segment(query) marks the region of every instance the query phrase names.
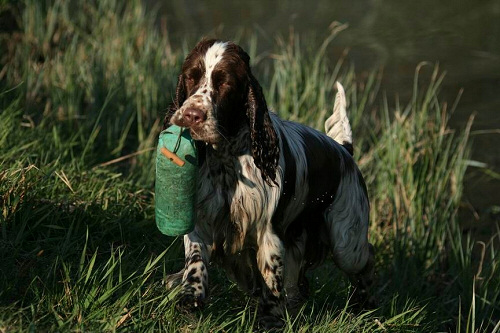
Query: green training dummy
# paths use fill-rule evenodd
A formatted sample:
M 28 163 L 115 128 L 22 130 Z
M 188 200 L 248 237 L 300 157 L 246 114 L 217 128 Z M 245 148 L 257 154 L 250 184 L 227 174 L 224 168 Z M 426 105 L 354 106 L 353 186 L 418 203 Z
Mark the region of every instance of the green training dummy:
M 160 133 L 157 151 L 156 163 L 155 204 L 156 223 L 158 228 L 162 233 L 170 236 L 174 236 L 186 234 L 194 229 L 194 215 L 196 196 L 197 177 L 198 173 L 197 156 L 195 144 L 190 135 L 189 130 L 173 125 Z

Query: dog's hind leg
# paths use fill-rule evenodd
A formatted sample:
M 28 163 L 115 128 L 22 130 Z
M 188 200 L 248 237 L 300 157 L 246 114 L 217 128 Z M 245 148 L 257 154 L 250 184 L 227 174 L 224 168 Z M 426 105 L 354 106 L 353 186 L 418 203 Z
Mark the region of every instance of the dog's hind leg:
M 356 303 L 361 306 L 365 308 L 371 308 L 375 307 L 377 302 L 372 298 L 370 297 L 369 290 L 372 285 L 375 271 L 375 253 L 372 244 L 368 243 L 368 259 L 363 269 L 359 272 L 354 274 L 350 274 L 349 278 L 351 282 L 355 287 L 353 298 L 354 303 Z
M 369 204 L 365 187 L 358 170 L 353 170 L 345 174 L 342 179 L 334 201 L 327 209 L 324 214 L 329 234 L 330 244 L 333 254 L 334 261 L 339 268 L 348 275 L 355 288 L 355 302 L 364 303 L 368 298 L 368 289 L 372 283 L 374 271 L 374 252 L 373 247 L 368 241 L 369 211 Z
M 253 296 L 261 296 L 262 288 L 263 283 L 261 274 L 258 268 L 256 258 L 256 251 L 252 248 L 248 248 L 243 250 L 236 255 L 224 257 L 223 266 L 229 279 L 236 283 L 241 290 Z

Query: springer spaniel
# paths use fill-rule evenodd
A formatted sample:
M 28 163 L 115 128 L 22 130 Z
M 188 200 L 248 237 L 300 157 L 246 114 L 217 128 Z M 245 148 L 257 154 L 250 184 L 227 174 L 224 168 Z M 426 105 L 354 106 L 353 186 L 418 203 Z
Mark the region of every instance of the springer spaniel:
M 179 76 L 175 99 L 166 116 L 164 126 L 172 124 L 188 128 L 200 151 L 195 230 L 184 236 L 185 254 L 185 269 L 166 278 L 168 287 L 181 284 L 181 305 L 190 308 L 200 307 L 206 298 L 208 280 L 207 265 L 211 260 L 219 263 L 240 288 L 260 297 L 259 307 L 261 323 L 266 327 L 281 326 L 285 305 L 295 306 L 307 297 L 308 287 L 305 272 L 320 263 L 330 249 L 337 266 L 349 276 L 359 294 L 365 296 L 374 271 L 374 255 L 372 245 L 368 242 L 369 204 L 365 183 L 352 157 L 351 129 L 345 111 L 345 96 L 341 85 L 337 84 L 338 90 L 333 114 L 326 122 L 327 135 L 300 124 L 282 120 L 268 110 L 261 87 L 251 72 L 248 55 L 237 44 L 205 39 L 198 43 L 186 58 Z

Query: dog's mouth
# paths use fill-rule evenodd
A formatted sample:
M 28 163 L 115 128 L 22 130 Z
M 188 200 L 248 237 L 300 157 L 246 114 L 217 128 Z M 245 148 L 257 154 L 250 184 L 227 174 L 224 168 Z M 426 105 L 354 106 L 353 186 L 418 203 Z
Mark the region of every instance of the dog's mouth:
M 194 111 L 188 107 L 186 108 L 182 108 L 178 110 L 171 119 L 170 123 L 180 127 L 189 128 L 191 137 L 195 140 L 203 142 L 213 145 L 218 144 L 223 136 L 218 128 L 217 122 L 213 116 L 212 110 L 199 109 Z M 200 115 L 195 121 L 191 116 L 193 114 Z M 185 116 L 187 112 L 191 112 L 190 116 Z
M 207 130 L 203 128 L 197 128 L 191 127 L 190 130 L 191 137 L 195 140 L 204 142 L 208 144 L 216 144 L 220 141 L 220 136 L 214 131 Z

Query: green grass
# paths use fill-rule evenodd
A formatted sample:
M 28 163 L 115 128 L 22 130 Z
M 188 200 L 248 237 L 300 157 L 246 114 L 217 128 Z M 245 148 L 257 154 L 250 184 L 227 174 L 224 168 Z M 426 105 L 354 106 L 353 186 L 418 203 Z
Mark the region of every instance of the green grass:
M 211 270 L 211 296 L 206 309 L 194 314 L 180 313 L 175 307 L 175 292 L 163 289 L 161 278 L 183 266 L 182 241 L 161 235 L 154 225 L 154 149 L 163 114 L 172 98 L 177 76 L 183 57 L 195 41 L 186 41 L 184 45 L 170 45 L 167 31 L 154 25 L 156 12 L 145 12 L 139 0 L 125 3 L 113 0 L 82 2 L 24 0 L 20 6 L 10 1 L 0 1 L 0 11 L 14 13 L 19 28 L 0 35 L 0 101 L 0 331 L 144 331 L 148 330 L 213 332 L 220 331 L 250 332 L 255 326 L 255 301 L 239 292 L 215 266 Z M 447 123 L 455 106 L 439 99 L 439 88 L 444 75 L 436 68 L 424 63 L 416 69 L 413 96 L 409 101 L 392 101 L 380 92 L 380 73 L 373 73 L 360 80 L 345 56 L 334 64 L 327 55 L 328 47 L 345 26 L 334 23 L 322 40 L 301 40 L 300 35 L 276 36 L 276 47 L 260 54 L 257 34 L 239 40 L 253 57 L 255 69 L 267 95 L 269 105 L 283 117 L 320 128 L 332 109 L 335 92 L 332 84 L 339 79 L 346 88 L 358 162 L 366 178 L 372 205 L 370 237 L 377 250 L 377 280 L 373 293 L 380 306 L 373 311 L 355 312 L 349 304 L 350 285 L 329 261 L 309 275 L 313 293 L 298 316 L 287 319 L 285 332 L 427 332 L 432 331 L 487 332 L 500 327 L 500 279 L 498 249 L 500 229 L 486 242 L 479 242 L 461 228 L 457 217 L 470 150 L 469 126 L 451 131 Z

